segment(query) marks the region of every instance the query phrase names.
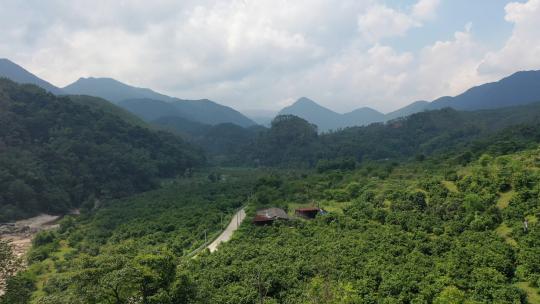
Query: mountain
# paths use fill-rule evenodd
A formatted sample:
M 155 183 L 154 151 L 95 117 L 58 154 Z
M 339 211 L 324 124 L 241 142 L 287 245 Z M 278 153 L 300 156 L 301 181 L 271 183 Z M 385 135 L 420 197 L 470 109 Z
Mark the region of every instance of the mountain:
M 166 102 L 158 100 L 148 99 L 128 99 L 120 102 L 118 105 L 123 108 L 140 117 L 148 122 L 156 120 L 162 117 L 181 117 L 192 121 L 210 125 L 214 125 L 224 123 L 233 123 L 243 127 L 255 125 L 254 122 L 239 112 L 229 107 L 221 105 L 209 100 L 188 100 L 174 99 L 170 102 Z
M 342 117 L 344 120 L 346 127 L 352 126 L 367 125 L 371 123 L 377 122 L 381 122 L 385 120 L 385 115 L 375 110 L 368 107 L 363 107 L 347 113 L 343 114 Z
M 69 94 L 87 95 L 100 97 L 116 103 L 122 107 L 147 121 L 157 120 L 160 117 L 175 116 L 187 118 L 193 121 L 213 125 L 223 123 L 233 123 L 243 127 L 256 124 L 254 122 L 239 112 L 231 108 L 206 99 L 196 100 L 184 100 L 167 96 L 146 88 L 140 88 L 131 86 L 110 78 L 82 78 L 62 89 Z
M 449 107 L 458 110 L 471 111 L 476 110 L 501 108 L 514 106 L 528 104 L 540 101 L 540 71 L 521 71 L 513 74 L 496 82 L 488 83 L 471 88 L 459 95 L 453 97 L 449 96 L 443 96 L 431 102 L 419 101 L 413 103 L 407 106 L 390 113 L 386 114 L 386 119 L 389 120 L 410 115 L 414 113 L 421 112 L 427 110 L 434 110 Z
M 62 90 L 46 81 L 34 75 L 22 67 L 7 59 L 0 58 L 0 77 L 4 77 L 9 79 L 15 82 L 23 84 L 33 84 L 38 86 L 54 94 L 58 95 L 63 93 Z
M 142 99 L 132 99 L 124 100 L 118 103 L 118 106 L 123 108 L 137 116 L 148 122 L 156 120 L 162 117 L 183 117 L 183 115 L 170 103 L 158 100 L 140 98 Z
M 93 206 L 94 200 L 126 196 L 158 187 L 160 178 L 170 178 L 184 173 L 186 169 L 200 165 L 204 162 L 203 152 L 173 134 L 138 126 L 126 120 L 129 115 L 92 97 L 88 100 L 83 96 L 68 98 L 55 96 L 34 85 L 21 85 L 7 79 L 0 79 L 0 147 L 0 197 L 0 222 L 33 215 L 41 212 L 63 213 L 73 208 Z
M 203 136 L 212 126 L 210 125 L 192 121 L 188 119 L 182 117 L 174 116 L 161 116 L 151 122 L 151 124 L 160 128 L 182 136 L 184 138 L 191 140 L 198 137 Z
M 187 100 L 175 99 L 171 104 L 185 117 L 197 122 L 213 125 L 225 123 L 232 123 L 242 127 L 247 127 L 257 124 L 239 112 L 230 107 L 224 106 L 207 99 L 195 100 Z
M 473 110 L 497 108 L 528 104 L 534 102 L 540 101 L 540 71 L 522 71 L 502 79 L 499 81 L 485 84 L 472 88 L 461 94 L 454 97 L 442 97 L 433 101 L 428 105 L 427 109 L 438 109 L 446 107 L 450 107 L 459 110 Z
M 416 101 L 411 104 L 392 112 L 386 114 L 385 116 L 385 120 L 390 120 L 411 115 L 412 114 L 424 111 L 429 104 L 429 102 L 427 101 Z
M 173 101 L 171 97 L 158 93 L 146 88 L 140 88 L 131 86 L 123 83 L 111 78 L 95 78 L 92 77 L 88 78 L 81 78 L 75 82 L 63 88 L 64 91 L 69 94 L 87 95 L 100 97 L 115 103 L 118 103 L 124 100 L 131 99 L 143 99 L 141 98 L 163 101 Z
M 318 126 L 319 131 L 324 131 L 335 130 L 347 127 L 364 125 L 384 120 L 384 114 L 370 108 L 361 108 L 345 114 L 340 114 L 322 106 L 310 99 L 303 97 L 290 106 L 286 107 L 279 112 L 278 115 L 294 115 L 302 118 Z
M 94 111 L 102 111 L 114 115 L 128 123 L 137 126 L 145 128 L 149 128 L 151 126 L 144 121 L 144 120 L 130 112 L 104 99 L 97 97 L 82 95 L 67 95 L 66 97 L 72 101 L 81 105 L 87 106 Z

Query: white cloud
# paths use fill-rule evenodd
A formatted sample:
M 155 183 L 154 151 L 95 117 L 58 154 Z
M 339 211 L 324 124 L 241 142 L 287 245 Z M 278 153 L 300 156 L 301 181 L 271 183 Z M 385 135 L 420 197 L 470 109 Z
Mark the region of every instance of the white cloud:
M 374 5 L 358 18 L 358 24 L 359 30 L 368 41 L 373 42 L 377 42 L 384 38 L 398 36 L 403 36 L 410 29 L 414 27 L 420 26 L 420 23 L 415 20 L 410 16 L 406 14 L 383 5 Z
M 427 20 L 432 19 L 436 17 L 436 11 L 440 3 L 440 0 L 420 0 L 413 6 L 412 15 L 413 17 L 419 20 Z
M 503 48 L 487 54 L 480 67 L 482 73 L 500 76 L 514 72 L 518 70 L 540 69 L 540 0 L 530 0 L 524 3 L 516 2 L 509 3 L 505 8 L 506 14 L 505 19 L 515 25 L 511 36 L 506 42 Z
M 7 57 L 57 85 L 64 85 L 84 76 L 108 76 L 135 85 L 148 87 L 182 98 L 208 98 L 242 109 L 276 109 L 301 96 L 308 96 L 336 110 L 345 111 L 368 105 L 387 112 L 417 99 L 429 99 L 448 94 L 456 94 L 472 85 L 491 80 L 523 68 L 539 68 L 539 0 L 509 4 L 506 8 L 506 20 L 514 24 L 513 34 L 502 49 L 489 52 L 477 42 L 469 25 L 453 37 L 428 44 L 419 51 L 404 51 L 392 47 L 387 38 L 406 36 L 411 29 L 423 26 L 435 18 L 440 0 L 419 0 L 413 5 L 401 8 L 385 6 L 382 0 L 256 0 L 158 0 L 150 2 L 142 0 L 125 1 L 41 0 L 15 1 L 0 1 L 0 57 Z
M 410 85 L 414 85 L 417 95 L 429 100 L 445 95 L 456 95 L 475 85 L 492 79 L 483 77 L 479 75 L 477 69 L 479 62 L 484 54 L 485 50 L 480 44 L 476 43 L 471 32 L 471 24 L 467 24 L 464 31 L 456 32 L 452 40 L 444 41 L 438 41 L 431 45 L 424 48 L 420 53 L 418 57 L 417 68 L 410 80 Z

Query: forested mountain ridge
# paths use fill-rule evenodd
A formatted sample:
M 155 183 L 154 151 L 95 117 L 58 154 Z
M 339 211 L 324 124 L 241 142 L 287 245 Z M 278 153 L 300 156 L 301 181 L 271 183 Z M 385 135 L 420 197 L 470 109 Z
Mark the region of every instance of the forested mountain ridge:
M 126 84 L 111 78 L 81 78 L 61 89 L 34 75 L 18 65 L 6 59 L 0 59 L 0 77 L 5 77 L 18 83 L 27 83 L 34 84 L 56 95 L 67 95 L 65 94 L 92 96 L 102 98 L 111 102 L 117 104 L 148 122 L 166 116 L 178 116 L 206 124 L 216 125 L 222 123 L 233 123 L 245 127 L 256 125 L 253 121 L 235 109 L 228 107 L 207 99 L 193 100 L 185 100 L 168 96 L 146 88 L 140 88 Z
M 79 206 L 86 201 L 92 205 L 90 198 L 102 198 L 120 197 L 154 188 L 158 178 L 171 177 L 184 173 L 185 169 L 202 164 L 204 160 L 201 152 L 170 133 L 152 131 L 145 127 L 137 126 L 118 116 L 105 111 L 99 106 L 84 105 L 84 97 L 76 97 L 76 103 L 68 97 L 58 97 L 32 85 L 19 85 L 7 79 L 0 79 L 0 86 L 0 179 L 0 187 L 5 190 L 0 193 L 0 221 L 31 215 L 41 212 L 60 213 Z
M 459 111 L 449 108 L 418 113 L 384 123 L 375 123 L 367 126 L 346 128 L 338 131 L 319 134 L 317 126 L 299 117 L 292 115 L 283 115 L 276 117 L 270 128 L 261 128 L 255 133 L 247 129 L 239 129 L 233 133 L 221 133 L 220 139 L 236 143 L 239 147 L 240 154 L 221 153 L 222 160 L 227 159 L 226 163 L 254 166 L 306 167 L 313 168 L 319 161 L 349 158 L 361 162 L 367 160 L 387 160 L 397 161 L 434 154 L 449 153 L 457 155 L 474 149 L 478 151 L 476 141 L 496 141 L 500 143 L 499 148 L 505 147 L 506 151 L 513 151 L 510 146 L 522 148 L 529 143 L 539 142 L 534 132 L 526 132 L 527 128 L 535 130 L 540 119 L 540 103 L 488 110 L 468 111 Z M 503 146 L 497 134 L 508 134 L 514 132 L 520 132 L 515 141 L 507 137 Z M 176 124 L 177 131 L 188 127 L 182 124 Z M 209 156 L 219 151 L 217 144 Z M 220 132 L 216 129 L 216 135 Z
M 24 68 L 9 60 L 4 58 L 0 58 L 0 77 L 4 77 L 16 82 L 20 83 L 33 84 L 38 86 L 54 94 L 62 94 L 63 92 L 61 89 L 38 77 L 24 69 Z
M 110 78 L 82 78 L 62 89 L 69 94 L 80 94 L 100 97 L 111 101 L 147 121 L 154 120 L 166 116 L 177 116 L 187 118 L 194 121 L 212 125 L 216 124 L 229 122 L 237 124 L 241 126 L 250 126 L 256 124 L 239 112 L 231 108 L 206 99 L 196 100 L 185 100 L 164 95 L 149 89 L 131 86 Z

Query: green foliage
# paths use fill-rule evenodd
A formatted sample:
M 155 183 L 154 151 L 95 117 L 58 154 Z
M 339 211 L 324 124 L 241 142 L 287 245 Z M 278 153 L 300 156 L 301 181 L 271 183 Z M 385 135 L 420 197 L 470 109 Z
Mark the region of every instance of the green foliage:
M 165 132 L 156 132 L 127 121 L 112 111 L 96 104 L 94 98 L 89 98 L 89 104 L 85 105 L 85 97 L 76 97 L 76 102 L 67 97 L 58 97 L 31 85 L 18 85 L 3 78 L 0 82 L 0 152 L 0 188 L 5 190 L 0 193 L 0 222 L 35 214 L 39 212 L 60 213 L 79 206 L 89 198 L 109 198 L 122 197 L 155 188 L 159 178 L 173 177 L 184 172 L 188 168 L 201 164 L 203 160 L 198 150 L 192 148 L 177 137 Z
M 25 273 L 20 273 L 7 279 L 7 293 L 0 297 L 0 304 L 24 304 L 28 303 L 31 297 L 32 293 L 35 289 L 34 284 L 34 280 Z
M 28 255 L 30 266 L 23 274 L 33 278 L 32 283 L 41 282 L 42 287 L 34 295 L 34 300 L 40 303 L 131 303 L 136 300 L 142 303 L 190 303 L 197 293 L 197 287 L 193 282 L 191 275 L 183 270 L 180 261 L 205 242 L 205 233 L 209 239 L 214 238 L 236 209 L 244 204 L 255 182 L 252 178 L 259 175 L 248 172 L 238 173 L 232 169 L 214 173 L 228 177 L 211 183 L 206 178 L 207 173 L 199 173 L 190 179 L 178 179 L 159 189 L 128 198 L 104 202 L 101 208 L 93 213 L 63 220 L 60 229 L 55 232 L 40 232 L 34 239 L 32 248 Z

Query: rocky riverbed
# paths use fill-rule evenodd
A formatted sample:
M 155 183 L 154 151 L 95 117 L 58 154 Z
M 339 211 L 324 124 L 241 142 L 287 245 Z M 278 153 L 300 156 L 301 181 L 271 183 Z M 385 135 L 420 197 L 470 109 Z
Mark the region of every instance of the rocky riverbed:
M 41 214 L 41 215 L 31 218 L 10 223 L 0 224 L 0 239 L 8 240 L 11 241 L 14 254 L 24 260 L 24 256 L 30 248 L 32 239 L 39 231 L 53 229 L 58 227 L 57 221 L 60 219 L 60 216 L 53 215 Z M 4 291 L 0 289 L 0 295 L 2 295 Z M 0 278 L 1 281 L 5 278 Z

